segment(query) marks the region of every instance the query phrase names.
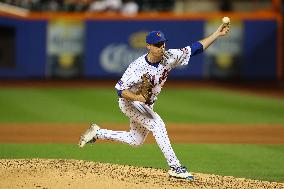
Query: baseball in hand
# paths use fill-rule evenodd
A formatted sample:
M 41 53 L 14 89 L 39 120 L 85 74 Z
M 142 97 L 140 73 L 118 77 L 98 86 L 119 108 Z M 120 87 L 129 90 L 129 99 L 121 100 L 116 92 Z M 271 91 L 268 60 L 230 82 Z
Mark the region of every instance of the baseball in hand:
M 224 24 L 229 24 L 230 22 L 230 18 L 228 17 L 224 17 L 223 16 L 222 21 Z

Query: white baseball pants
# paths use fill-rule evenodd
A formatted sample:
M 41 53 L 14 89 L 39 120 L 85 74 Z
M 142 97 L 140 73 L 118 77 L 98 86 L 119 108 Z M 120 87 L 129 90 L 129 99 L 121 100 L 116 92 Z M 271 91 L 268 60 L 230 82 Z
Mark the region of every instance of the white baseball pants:
M 159 147 L 163 153 L 166 159 L 169 166 L 180 166 L 180 163 L 175 154 L 172 148 L 165 126 L 164 122 L 158 114 L 153 120 L 143 115 L 134 108 L 131 103 L 121 97 L 119 100 L 119 106 L 121 110 L 124 114 L 130 118 L 130 131 L 116 131 L 104 129 L 100 129 L 97 133 L 98 139 L 104 139 L 109 140 L 118 141 L 129 144 L 133 146 L 137 146 L 142 145 L 148 134 L 150 130 L 151 131 Z

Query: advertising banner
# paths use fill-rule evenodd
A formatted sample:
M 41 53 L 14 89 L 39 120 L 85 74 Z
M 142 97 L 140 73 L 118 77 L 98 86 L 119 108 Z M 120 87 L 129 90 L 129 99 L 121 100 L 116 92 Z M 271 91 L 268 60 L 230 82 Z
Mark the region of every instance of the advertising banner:
M 48 25 L 47 40 L 47 52 L 48 62 L 46 71 L 48 77 L 64 78 L 77 78 L 82 76 L 83 72 L 83 60 L 84 26 L 84 22 L 80 21 L 55 19 L 56 20 L 50 20 Z
M 106 78 L 116 78 L 121 76 L 131 62 L 143 54 L 147 53 L 145 39 L 145 37 L 149 31 L 156 30 L 160 30 L 164 32 L 168 40 L 166 48 L 182 48 L 197 40 L 201 39 L 203 36 L 203 21 L 183 21 L 179 20 L 179 21 L 105 21 L 87 21 L 86 26 L 87 36 L 86 38 L 87 42 L 85 47 L 86 57 L 86 62 L 85 73 L 87 77 Z M 198 77 L 201 78 L 203 65 L 202 56 L 196 56 L 191 60 L 190 65 L 175 70 L 170 74 L 170 78 Z
M 239 20 L 234 20 L 231 24 L 231 29 L 229 35 L 220 38 L 211 45 L 205 52 L 204 75 L 205 78 L 216 78 L 220 79 L 233 78 L 240 78 L 242 63 L 241 61 L 243 45 L 243 22 Z M 211 34 L 216 31 L 216 30 L 220 24 L 220 20 L 219 19 L 215 20 L 208 20 L 205 25 L 205 36 L 209 36 Z

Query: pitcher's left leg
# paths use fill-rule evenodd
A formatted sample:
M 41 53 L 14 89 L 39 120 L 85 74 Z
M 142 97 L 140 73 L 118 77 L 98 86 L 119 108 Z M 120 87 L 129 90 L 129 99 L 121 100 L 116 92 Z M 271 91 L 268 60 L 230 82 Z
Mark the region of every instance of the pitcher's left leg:
M 140 121 L 145 123 L 147 128 L 152 131 L 154 137 L 155 137 L 156 141 L 164 155 L 170 168 L 168 172 L 169 175 L 173 177 L 181 178 L 193 181 L 194 179 L 193 175 L 189 172 L 188 172 L 186 167 L 181 165 L 173 150 L 166 130 L 165 125 L 163 121 L 157 113 L 155 119 L 144 119 L 140 120 Z
M 180 163 L 178 159 L 175 154 L 170 142 L 165 126 L 164 122 L 163 121 L 157 113 L 154 119 L 151 119 L 145 116 L 132 116 L 130 115 L 132 120 L 134 120 L 138 123 L 142 125 L 152 132 L 155 139 L 159 147 L 163 153 L 166 159 L 169 166 L 180 166 Z
M 179 166 L 181 165 L 172 147 L 166 130 L 165 125 L 162 119 L 157 115 L 156 119 L 153 120 L 153 129 L 151 130 L 155 139 L 157 143 L 164 155 L 166 159 L 169 166 Z

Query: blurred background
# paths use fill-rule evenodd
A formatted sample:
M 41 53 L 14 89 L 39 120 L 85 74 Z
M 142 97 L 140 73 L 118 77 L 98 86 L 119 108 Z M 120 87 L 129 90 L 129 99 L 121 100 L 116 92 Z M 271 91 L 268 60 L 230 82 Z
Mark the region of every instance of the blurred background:
M 190 66 L 176 70 L 172 74 L 170 79 L 223 80 L 256 80 L 279 81 L 283 80 L 283 2 L 279 0 L 131 0 L 0 0 L 0 79 L 118 79 L 130 63 L 146 51 L 145 46 L 145 35 L 152 30 L 163 30 L 169 40 L 167 48 L 181 48 L 212 33 L 221 22 L 222 16 L 230 16 L 232 23 L 232 28 L 229 36 L 219 40 L 203 54 L 192 58 Z

